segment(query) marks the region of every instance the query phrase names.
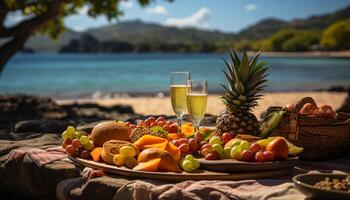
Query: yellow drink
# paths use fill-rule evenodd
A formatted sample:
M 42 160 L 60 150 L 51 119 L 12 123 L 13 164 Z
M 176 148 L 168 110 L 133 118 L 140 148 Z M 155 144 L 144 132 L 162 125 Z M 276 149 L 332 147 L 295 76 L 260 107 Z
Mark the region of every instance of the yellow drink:
M 207 103 L 207 94 L 201 94 L 189 93 L 191 94 L 187 94 L 187 104 L 188 110 L 190 114 L 193 121 L 197 123 L 199 123 L 204 117 L 206 109 Z
M 181 116 L 185 113 L 187 108 L 186 103 L 186 96 L 188 87 L 185 85 L 170 85 L 170 91 L 172 107 L 177 116 Z

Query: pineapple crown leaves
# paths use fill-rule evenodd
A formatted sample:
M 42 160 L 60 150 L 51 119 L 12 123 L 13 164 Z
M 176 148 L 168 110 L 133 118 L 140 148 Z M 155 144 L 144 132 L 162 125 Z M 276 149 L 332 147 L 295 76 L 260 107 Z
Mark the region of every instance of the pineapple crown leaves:
M 233 49 L 229 53 L 229 59 L 224 59 L 226 70 L 223 70 L 225 76 L 229 84 L 228 87 L 222 84 L 221 85 L 225 90 L 224 94 L 221 98 L 222 102 L 232 111 L 238 110 L 244 112 L 250 112 L 257 104 L 257 102 L 263 95 L 258 94 L 266 87 L 265 83 L 267 82 L 266 77 L 268 76 L 267 71 L 269 66 L 264 62 L 258 62 L 260 50 L 250 61 L 247 54 L 248 53 L 244 52 L 241 60 Z

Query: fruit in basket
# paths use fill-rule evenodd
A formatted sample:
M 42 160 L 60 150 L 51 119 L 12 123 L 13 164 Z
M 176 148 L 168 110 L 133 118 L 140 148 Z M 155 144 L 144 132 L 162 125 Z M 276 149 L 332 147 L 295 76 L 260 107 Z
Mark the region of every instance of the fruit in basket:
M 162 171 L 177 172 L 181 172 L 176 160 L 173 157 L 168 151 L 157 148 L 151 148 L 141 151 L 138 157 L 138 161 L 139 163 L 146 162 L 153 159 L 160 158 L 161 161 L 160 161 L 158 169 Z
M 258 104 L 257 100 L 262 96 L 258 93 L 264 90 L 266 79 L 266 72 L 268 68 L 266 64 L 262 62 L 258 63 L 259 52 L 250 61 L 245 51 L 241 60 L 240 60 L 235 52 L 231 50 L 230 54 L 230 60 L 225 62 L 227 70 L 224 72 L 228 83 L 229 83 L 229 88 L 223 85 L 225 92 L 221 98 L 226 107 L 226 108 L 218 117 L 216 123 L 216 131 L 220 134 L 227 132 L 229 132 L 235 135 L 239 133 L 244 133 L 254 135 L 258 135 L 259 126 L 257 119 L 251 111 Z
M 282 138 L 277 138 L 272 141 L 267 145 L 266 150 L 267 150 L 273 153 L 276 159 L 282 160 L 288 158 L 289 150 L 288 151 L 288 146 L 284 139 Z
M 102 159 L 108 164 L 112 164 L 114 163 L 113 160 L 114 155 L 119 154 L 120 148 L 124 146 L 132 146 L 132 144 L 126 141 L 116 140 L 110 140 L 106 142 L 105 142 L 102 148 L 101 155 Z M 138 154 L 138 150 L 136 147 L 132 147 L 135 149 L 136 153 L 137 154 Z
M 314 110 L 313 115 L 316 115 L 318 117 L 322 117 L 334 119 L 336 117 L 336 113 L 331 106 L 327 105 L 323 105 L 318 108 Z
M 288 103 L 285 107 L 288 111 L 292 111 L 295 107 L 296 106 L 292 103 Z
M 151 129 L 144 126 L 139 126 L 132 130 L 132 131 L 130 135 L 130 140 L 131 142 L 135 142 L 136 141 L 142 137 L 147 135 L 154 136 L 166 139 L 167 138 L 167 134 L 163 132 L 154 131 Z
M 309 103 L 306 103 L 302 108 L 299 113 L 305 115 L 312 115 L 317 107 L 313 104 Z
M 106 141 L 111 140 L 122 140 L 126 141 L 129 140 L 130 130 L 131 132 L 130 128 L 125 125 L 125 123 L 113 121 L 105 121 L 107 122 L 102 122 L 96 125 L 93 129 L 91 133 L 91 138 L 94 143 L 94 145 L 98 146 L 102 146 Z

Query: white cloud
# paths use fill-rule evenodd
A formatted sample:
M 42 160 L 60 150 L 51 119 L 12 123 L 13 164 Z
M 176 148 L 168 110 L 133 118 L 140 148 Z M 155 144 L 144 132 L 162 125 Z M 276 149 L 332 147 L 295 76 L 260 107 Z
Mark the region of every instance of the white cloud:
M 89 7 L 88 9 L 88 6 L 84 6 L 82 7 L 77 10 L 79 15 L 86 15 L 88 11 Z
M 168 13 L 167 9 L 163 6 L 159 5 L 156 6 L 152 8 L 147 9 L 146 12 L 150 14 L 153 14 L 164 15 Z
M 120 4 L 124 9 L 127 9 L 133 7 L 133 2 L 130 0 L 126 0 L 128 1 L 121 1 Z
M 249 12 L 251 11 L 255 11 L 257 9 L 257 5 L 255 4 L 248 4 L 245 6 L 245 10 Z
M 181 18 L 170 18 L 166 20 L 164 24 L 170 26 L 181 27 L 179 28 L 187 27 L 206 28 L 210 25 L 208 25 L 208 20 L 210 19 L 211 13 L 209 9 L 205 7 L 203 7 L 191 15 L 187 17 Z
M 88 28 L 81 26 L 73 26 L 72 29 L 77 32 L 82 32 L 86 30 Z

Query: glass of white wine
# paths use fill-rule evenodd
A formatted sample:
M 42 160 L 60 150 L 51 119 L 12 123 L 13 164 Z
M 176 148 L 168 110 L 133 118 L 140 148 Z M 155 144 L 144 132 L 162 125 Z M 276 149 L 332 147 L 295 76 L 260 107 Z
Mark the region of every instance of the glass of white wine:
M 206 111 L 207 103 L 207 95 L 208 97 L 207 88 L 207 81 L 205 80 L 190 80 L 188 81 L 187 102 L 187 108 L 192 120 L 193 124 L 195 127 L 195 131 L 196 133 L 199 129 L 200 123 L 201 121 L 204 117 Z
M 184 115 L 187 109 L 186 101 L 187 87 L 187 81 L 190 80 L 190 73 L 188 72 L 173 72 L 171 73 L 170 92 L 172 107 L 177 117 L 178 127 L 179 125 L 178 133 L 181 133 L 181 127 L 183 115 Z

